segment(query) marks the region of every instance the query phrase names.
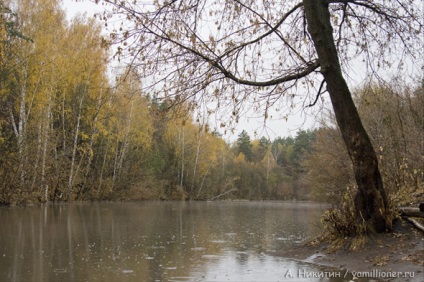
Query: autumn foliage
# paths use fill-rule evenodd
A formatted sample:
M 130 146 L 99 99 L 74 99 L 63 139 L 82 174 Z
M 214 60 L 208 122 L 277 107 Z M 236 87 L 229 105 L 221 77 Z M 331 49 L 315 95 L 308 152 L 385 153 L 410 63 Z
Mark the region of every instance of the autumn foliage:
M 15 205 L 56 201 L 169 199 L 196 200 L 245 199 L 317 200 L 338 202 L 348 191 L 354 191 L 355 186 L 347 152 L 332 118 L 327 119 L 319 129 L 298 131 L 295 136 L 252 139 L 245 130 L 232 142 L 226 141 L 208 121 L 195 119 L 193 105 L 172 97 L 160 99 L 143 89 L 139 72 L 133 68 L 126 68 L 112 75 L 108 71 L 110 52 L 105 46 L 99 24 L 93 19 L 78 17 L 67 21 L 58 1 L 36 0 L 19 0 L 13 5 L 8 1 L 0 2 L 0 37 L 0 204 Z M 370 85 L 357 91 L 356 102 L 364 124 L 378 153 L 383 179 L 393 203 L 399 205 L 420 196 L 423 189 L 423 113 L 424 103 L 422 87 L 402 87 Z

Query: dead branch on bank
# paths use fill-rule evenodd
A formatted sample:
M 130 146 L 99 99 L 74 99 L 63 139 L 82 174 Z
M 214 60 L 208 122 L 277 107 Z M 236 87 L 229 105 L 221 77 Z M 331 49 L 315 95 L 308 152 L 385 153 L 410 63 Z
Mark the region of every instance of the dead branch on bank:
M 424 218 L 424 212 L 420 211 L 419 208 L 405 207 L 401 207 L 400 210 L 400 215 L 402 216 L 413 217 Z
M 424 212 L 420 211 L 420 209 L 419 208 L 403 207 L 401 208 L 400 209 L 400 214 L 404 220 L 408 221 L 410 223 L 416 228 L 422 232 L 424 233 L 424 226 L 419 222 L 415 219 L 414 219 L 411 217 L 424 218 Z

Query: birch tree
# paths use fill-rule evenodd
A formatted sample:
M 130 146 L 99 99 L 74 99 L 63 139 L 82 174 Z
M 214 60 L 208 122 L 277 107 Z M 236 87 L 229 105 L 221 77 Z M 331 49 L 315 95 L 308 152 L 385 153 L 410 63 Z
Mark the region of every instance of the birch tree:
M 358 114 L 345 78 L 351 62 L 356 58 L 363 60 L 369 74 L 379 75 L 383 69 L 395 65 L 400 68 L 407 58 L 419 59 L 422 30 L 422 5 L 417 1 L 322 0 L 284 1 L 223 0 L 143 1 L 118 1 L 102 0 L 113 7 L 113 15 L 121 15 L 124 23 L 116 28 L 111 25 L 111 41 L 119 43 L 118 55 L 126 54 L 156 90 L 157 95 L 172 96 L 177 100 L 190 101 L 193 108 L 210 101 L 205 112 L 222 111 L 233 116 L 236 122 L 248 103 L 268 118 L 272 106 L 281 109 L 281 101 L 300 98 L 305 104 L 315 105 L 324 93 L 328 93 L 337 121 L 351 160 L 358 189 L 355 201 L 358 220 L 364 220 L 378 232 L 384 231 L 391 224 L 386 222 L 387 198 L 382 181 L 375 152 Z M 107 24 L 111 17 L 106 13 L 103 17 Z
M 58 114 L 62 119 L 62 143 L 63 149 L 70 157 L 66 195 L 72 199 L 74 190 L 75 182 L 79 177 L 79 184 L 83 184 L 90 168 L 93 155 L 93 144 L 99 124 L 97 122 L 98 115 L 102 115 L 101 111 L 103 106 L 106 102 L 107 96 L 103 94 L 107 87 L 106 70 L 106 50 L 102 48 L 100 37 L 99 38 L 100 29 L 94 20 L 87 20 L 82 17 L 73 20 L 67 31 L 66 38 L 66 45 L 64 49 L 68 58 L 65 64 L 67 69 L 63 81 L 65 87 L 59 100 L 63 104 L 58 106 Z M 85 172 L 81 174 L 81 167 L 85 165 Z

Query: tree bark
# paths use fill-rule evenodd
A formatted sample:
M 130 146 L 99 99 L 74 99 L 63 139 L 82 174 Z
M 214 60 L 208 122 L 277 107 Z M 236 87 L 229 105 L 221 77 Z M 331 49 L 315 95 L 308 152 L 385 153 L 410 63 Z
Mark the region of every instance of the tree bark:
M 358 186 L 358 190 L 355 199 L 355 206 L 357 213 L 358 220 L 363 220 L 370 224 L 376 232 L 384 232 L 387 228 L 386 216 L 387 198 L 378 166 L 378 162 L 377 157 L 370 140 L 364 128 L 354 103 L 349 89 L 342 73 L 336 47 L 334 43 L 333 30 L 331 25 L 328 1 L 324 0 L 304 0 L 305 15 L 308 25 L 308 31 L 312 38 L 316 49 L 321 67 L 321 72 L 324 77 L 333 107 L 338 125 L 347 148 L 353 165 L 355 179 Z

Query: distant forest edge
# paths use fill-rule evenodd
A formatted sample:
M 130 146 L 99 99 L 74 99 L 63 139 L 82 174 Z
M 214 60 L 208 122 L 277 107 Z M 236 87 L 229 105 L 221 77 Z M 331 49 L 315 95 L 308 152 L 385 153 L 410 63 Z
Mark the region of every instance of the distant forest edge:
M 174 100 L 158 100 L 141 91 L 141 84 L 136 73 L 129 71 L 117 76 L 113 88 L 107 71 L 109 52 L 102 44 L 99 25 L 93 20 L 80 17 L 68 23 L 63 12 L 55 1 L 41 1 L 38 6 L 22 5 L 17 14 L 1 3 L 0 46 L 0 205 L 20 205 L 55 201 L 159 199 L 168 200 L 266 199 L 339 201 L 348 192 L 355 189 L 350 160 L 331 113 L 323 120 L 321 127 L 313 130 L 301 130 L 293 137 L 281 137 L 271 140 L 264 137 L 254 140 L 244 131 L 240 133 L 236 142 L 229 144 L 206 123 L 194 120 L 191 106 Z M 394 79 L 392 85 L 369 84 L 356 91 L 355 98 L 362 120 L 378 154 L 385 185 L 393 203 L 410 203 L 424 195 L 424 83 L 409 86 Z

